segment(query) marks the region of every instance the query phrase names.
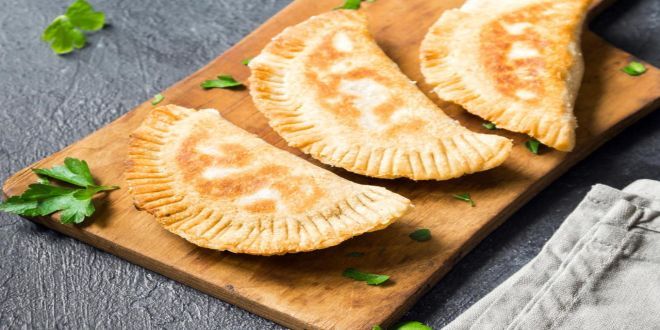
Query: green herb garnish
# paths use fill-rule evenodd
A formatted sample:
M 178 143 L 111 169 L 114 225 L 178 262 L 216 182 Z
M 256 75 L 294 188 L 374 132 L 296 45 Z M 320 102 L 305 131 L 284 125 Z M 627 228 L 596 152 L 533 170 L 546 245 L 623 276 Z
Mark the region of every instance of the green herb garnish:
M 372 327 L 372 330 L 383 330 L 383 329 L 380 325 L 376 325 Z
M 621 69 L 624 72 L 631 76 L 638 76 L 646 72 L 647 70 L 645 66 L 641 63 L 636 61 L 631 61 L 627 66 Z
M 163 95 L 159 93 L 154 96 L 151 102 L 151 104 L 155 106 L 156 105 L 160 103 L 160 102 L 164 100 L 164 96 Z
M 214 80 L 207 80 L 202 83 L 201 87 L 205 89 L 218 88 L 229 88 L 243 86 L 243 84 L 237 81 L 230 75 L 220 75 Z
M 92 200 L 93 196 L 100 192 L 118 189 L 118 186 L 100 186 L 96 184 L 85 161 L 73 158 L 66 158 L 63 166 L 56 166 L 50 169 L 32 169 L 39 177 L 38 183 L 31 184 L 25 192 L 19 196 L 12 196 L 0 204 L 0 211 L 31 217 L 38 216 L 45 216 L 60 211 L 60 222 L 66 224 L 83 222 L 85 218 L 91 216 L 95 210 Z M 47 178 L 54 179 L 77 187 L 55 186 Z
M 346 277 L 351 278 L 358 281 L 363 281 L 370 285 L 379 285 L 389 280 L 389 276 L 385 275 L 373 274 L 365 273 L 361 272 L 356 269 L 352 268 L 347 268 L 342 275 Z
M 365 255 L 363 252 L 350 252 L 345 255 L 348 257 L 361 257 Z
M 416 241 L 423 242 L 423 241 L 427 241 L 431 239 L 431 233 L 429 229 L 419 229 L 409 234 L 410 238 Z
M 335 10 L 340 9 L 356 10 L 360 8 L 362 2 L 366 2 L 371 3 L 375 2 L 377 0 L 345 0 L 344 4 L 341 6 L 334 8 Z
M 246 58 L 241 61 L 242 64 L 246 66 L 249 65 L 249 64 L 253 58 L 251 57 L 247 58 Z
M 525 147 L 531 152 L 538 155 L 540 146 L 540 142 L 534 139 L 532 139 L 525 142 Z
M 456 194 L 452 195 L 453 197 L 454 198 L 468 203 L 473 207 L 477 206 L 476 205 L 476 204 L 472 199 L 469 193 L 466 193 L 462 194 Z
M 483 127 L 489 130 L 493 130 L 497 129 L 496 125 L 494 123 L 490 122 L 487 122 L 482 124 Z
M 98 31 L 105 25 L 105 13 L 96 11 L 86 0 L 75 0 L 68 8 L 65 14 L 56 17 L 44 31 L 42 34 L 42 40 L 50 44 L 52 51 L 57 54 L 64 54 L 69 53 L 76 49 L 82 48 L 86 43 L 86 38 L 83 31 Z
M 432 328 L 418 321 L 410 321 L 397 325 L 395 329 L 396 330 L 432 330 Z

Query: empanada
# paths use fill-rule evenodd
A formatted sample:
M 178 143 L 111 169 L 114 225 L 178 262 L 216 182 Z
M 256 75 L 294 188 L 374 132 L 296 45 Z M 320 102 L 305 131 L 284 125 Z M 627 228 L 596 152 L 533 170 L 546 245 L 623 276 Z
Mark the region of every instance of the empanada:
M 268 117 L 270 125 L 290 144 L 326 164 L 340 167 L 356 173 L 379 178 L 407 177 L 416 180 L 444 180 L 492 168 L 501 164 L 509 155 L 512 143 L 507 139 L 494 135 L 477 134 L 468 130 L 444 113 L 418 89 L 380 49 L 368 31 L 366 17 L 359 12 L 350 10 L 337 10 L 313 17 L 300 24 L 286 29 L 269 43 L 259 56 L 251 60 L 250 92 L 258 109 Z
M 380 187 L 355 184 L 271 145 L 222 119 L 217 111 L 211 109 L 198 111 L 171 105 L 154 109 L 130 138 L 128 163 L 125 175 L 136 206 L 153 214 L 166 229 L 202 247 L 241 253 L 268 255 L 308 251 L 333 246 L 356 235 L 384 228 L 405 213 L 410 206 L 409 200 Z
M 460 104 L 470 112 L 494 123 L 501 128 L 530 135 L 546 145 L 562 151 L 570 151 L 574 148 L 576 120 L 573 114 L 573 109 L 583 72 L 583 62 L 580 50 L 580 39 L 583 22 L 591 0 L 469 0 L 462 8 L 446 11 L 430 29 L 421 45 L 420 54 L 422 73 L 439 97 Z

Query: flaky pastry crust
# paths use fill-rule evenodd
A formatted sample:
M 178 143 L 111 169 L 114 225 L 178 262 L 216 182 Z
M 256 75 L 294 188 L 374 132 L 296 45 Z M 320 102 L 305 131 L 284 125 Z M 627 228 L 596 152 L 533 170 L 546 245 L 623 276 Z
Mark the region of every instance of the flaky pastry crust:
M 575 129 L 577 124 L 573 109 L 583 73 L 583 63 L 580 47 L 580 39 L 583 22 L 592 0 L 470 0 L 462 8 L 446 11 L 429 30 L 421 46 L 420 52 L 421 70 L 425 78 L 440 98 L 457 103 L 470 112 L 496 124 L 500 128 L 528 134 L 546 145 L 562 151 L 571 151 L 575 144 Z
M 250 92 L 257 107 L 269 119 L 269 123 L 288 143 L 326 164 L 343 168 L 352 172 L 378 178 L 409 178 L 415 180 L 445 180 L 496 167 L 508 157 L 512 144 L 508 139 L 494 135 L 478 134 L 470 131 L 448 116 L 421 92 L 380 49 L 367 29 L 367 18 L 359 12 L 350 10 L 335 10 L 309 19 L 301 24 L 287 28 L 267 45 L 259 56 L 251 60 Z
M 384 228 L 404 214 L 411 206 L 408 199 L 380 187 L 355 184 L 275 147 L 221 118 L 216 110 L 210 109 L 198 111 L 168 104 L 152 110 L 138 129 L 131 134 L 125 176 L 136 207 L 152 214 L 164 228 L 199 246 L 219 250 L 260 255 L 271 255 L 309 251 L 334 246 L 356 235 Z

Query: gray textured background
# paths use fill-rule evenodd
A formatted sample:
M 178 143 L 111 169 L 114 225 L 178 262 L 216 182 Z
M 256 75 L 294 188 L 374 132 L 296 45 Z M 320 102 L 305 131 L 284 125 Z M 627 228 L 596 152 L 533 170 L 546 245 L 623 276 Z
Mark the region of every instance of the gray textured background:
M 42 29 L 69 4 L 69 0 L 0 0 L 0 179 L 62 148 L 101 127 L 156 93 L 191 73 L 221 53 L 291 1 L 286 0 L 104 1 L 96 0 L 97 8 L 106 12 L 111 26 L 90 36 L 88 47 L 69 56 L 57 57 L 39 39 Z M 12 215 L 0 214 L 0 328 L 94 328 L 280 328 L 271 322 L 81 243 Z M 416 319 L 438 328 L 450 321 L 532 258 L 594 183 L 605 183 L 619 188 L 638 178 L 660 178 L 660 113 L 656 112 L 627 130 L 563 176 L 519 211 L 464 259 L 406 315 L 404 319 Z M 620 47 L 658 66 L 660 62 L 660 0 L 621 0 L 594 21 L 591 28 Z

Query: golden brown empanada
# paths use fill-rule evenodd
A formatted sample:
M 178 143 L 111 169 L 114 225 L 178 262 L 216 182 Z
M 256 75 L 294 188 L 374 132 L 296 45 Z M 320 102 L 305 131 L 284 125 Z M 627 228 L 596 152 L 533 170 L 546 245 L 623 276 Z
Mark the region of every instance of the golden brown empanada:
M 501 128 L 528 134 L 546 145 L 562 151 L 570 151 L 574 148 L 576 120 L 573 114 L 573 109 L 583 72 L 583 63 L 580 48 L 580 38 L 583 22 L 591 0 L 469 0 L 462 8 L 446 11 L 430 29 L 421 46 L 420 55 L 422 73 L 439 97 L 460 104 L 470 112 L 494 123 Z
M 384 228 L 405 213 L 410 206 L 409 200 L 380 187 L 355 184 L 271 145 L 222 119 L 217 111 L 212 109 L 198 111 L 171 105 L 154 109 L 136 131 L 131 135 L 127 169 L 125 173 L 136 206 L 153 214 L 166 229 L 202 247 L 241 253 L 268 255 L 308 251 L 333 246 L 356 235 Z
M 290 144 L 324 163 L 340 167 L 356 173 L 381 178 L 407 177 L 416 180 L 444 180 L 492 168 L 501 164 L 510 153 L 511 141 L 495 135 L 477 134 L 468 130 L 444 113 L 420 91 L 380 49 L 368 31 L 366 17 L 357 11 L 337 10 L 311 18 L 300 24 L 286 29 L 266 46 L 262 53 L 251 61 L 250 91 L 258 109 L 268 117 L 270 125 Z

